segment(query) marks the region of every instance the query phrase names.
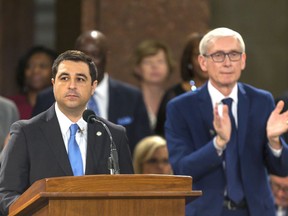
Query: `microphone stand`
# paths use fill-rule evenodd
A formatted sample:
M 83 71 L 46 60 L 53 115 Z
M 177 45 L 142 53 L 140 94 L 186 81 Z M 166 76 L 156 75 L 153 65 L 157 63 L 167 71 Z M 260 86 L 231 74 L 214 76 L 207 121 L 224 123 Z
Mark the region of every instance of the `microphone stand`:
M 110 174 L 112 175 L 116 174 L 120 174 L 119 162 L 118 158 L 118 154 L 115 143 L 114 142 L 110 131 L 106 124 L 104 122 L 97 120 L 96 121 L 102 124 L 108 134 L 108 135 L 110 139 L 110 157 L 108 159 L 108 169 L 110 170 Z
M 83 114 L 83 119 L 88 123 L 93 123 L 97 122 L 101 124 L 103 126 L 107 133 L 110 139 L 110 155 L 108 159 L 108 169 L 110 170 L 110 174 L 112 175 L 116 174 L 120 174 L 119 162 L 118 158 L 118 154 L 116 146 L 113 140 L 112 134 L 111 133 L 109 129 L 105 123 L 97 118 L 95 114 L 92 110 L 85 110 Z

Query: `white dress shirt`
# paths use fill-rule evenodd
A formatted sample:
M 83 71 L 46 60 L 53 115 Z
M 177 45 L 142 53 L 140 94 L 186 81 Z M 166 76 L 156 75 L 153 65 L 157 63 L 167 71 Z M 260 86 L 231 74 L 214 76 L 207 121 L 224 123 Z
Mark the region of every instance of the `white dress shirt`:
M 108 115 L 109 97 L 109 76 L 106 72 L 102 80 L 97 86 L 95 90 L 95 92 L 93 96 L 94 100 L 96 100 L 98 107 L 99 111 L 99 115 L 103 118 L 107 120 L 108 119 Z
M 79 146 L 82 158 L 83 164 L 83 170 L 85 174 L 86 163 L 87 143 L 87 124 L 82 117 L 78 122 L 76 122 L 79 128 L 79 130 L 76 134 L 76 139 L 77 143 Z M 56 116 L 57 116 L 61 131 L 63 139 L 67 153 L 68 155 L 68 143 L 70 135 L 70 131 L 69 129 L 72 123 L 73 124 L 75 123 L 73 122 L 64 115 L 60 110 L 58 106 L 57 101 L 55 104 L 55 108 Z

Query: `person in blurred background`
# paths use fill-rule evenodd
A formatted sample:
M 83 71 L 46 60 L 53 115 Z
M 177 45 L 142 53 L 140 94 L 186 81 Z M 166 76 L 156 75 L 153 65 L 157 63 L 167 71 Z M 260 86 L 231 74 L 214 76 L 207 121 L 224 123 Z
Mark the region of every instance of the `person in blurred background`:
M 51 85 L 51 70 L 53 61 L 57 58 L 57 53 L 50 49 L 43 46 L 35 46 L 30 49 L 20 60 L 18 64 L 17 71 L 17 82 L 20 89 L 20 93 L 16 95 L 10 96 L 9 99 L 13 100 L 18 108 L 20 115 L 20 119 L 29 119 L 32 114 L 32 110 L 36 102 L 37 94 L 42 90 L 46 88 Z
M 276 216 L 288 216 L 288 177 L 282 177 L 274 175 L 270 175 L 270 180 L 272 191 L 274 197 L 276 208 Z
M 168 159 L 168 152 L 167 147 L 166 140 L 159 136 L 149 136 L 143 139 L 136 145 L 134 153 L 133 162 L 134 170 L 135 174 L 173 174 L 172 169 Z
M 168 79 L 174 68 L 174 61 L 172 57 L 170 49 L 163 43 L 159 41 L 153 40 L 145 40 L 139 44 L 134 53 L 134 74 L 139 80 L 149 118 L 150 122 L 150 126 L 153 131 L 156 125 L 156 118 L 160 103 L 165 92 L 165 85 Z
M 19 115 L 18 110 L 14 102 L 1 96 L 0 97 L 0 153 L 5 144 L 5 139 L 7 136 L 8 135 L 11 124 L 15 122 L 15 121 L 19 119 Z
M 173 98 L 177 96 L 186 92 L 192 91 L 201 86 L 208 80 L 208 74 L 202 71 L 199 65 L 198 59 L 199 51 L 199 43 L 203 36 L 204 35 L 199 33 L 195 32 L 188 36 L 181 58 L 180 71 L 182 82 L 177 84 L 166 91 L 165 95 L 164 95 L 159 108 L 157 116 L 157 121 L 155 131 L 156 134 L 164 137 L 164 125 L 166 118 L 166 106 L 169 101 Z

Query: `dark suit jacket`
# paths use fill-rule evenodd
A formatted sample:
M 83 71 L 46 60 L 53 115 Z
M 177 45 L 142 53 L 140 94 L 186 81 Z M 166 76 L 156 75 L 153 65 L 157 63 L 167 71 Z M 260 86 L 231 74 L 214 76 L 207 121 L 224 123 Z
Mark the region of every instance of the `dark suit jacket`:
M 0 203 L 1 211 L 6 214 L 9 206 L 13 201 L 37 180 L 45 178 L 61 176 L 73 176 L 69 160 L 62 136 L 59 123 L 55 111 L 54 105 L 48 110 L 29 120 L 24 120 L 14 123 L 11 128 L 11 140 L 5 148 L 3 153 L 2 164 L 0 175 Z M 86 166 L 85 175 L 100 174 L 109 174 L 108 165 L 108 158 L 110 154 L 110 138 L 103 127 L 100 123 L 88 124 L 87 151 Z M 110 130 L 118 151 L 120 171 L 121 174 L 132 174 L 133 170 L 130 153 L 124 127 L 116 125 L 102 119 L 103 122 L 107 125 Z M 99 136 L 95 134 L 99 131 L 103 133 Z
M 148 116 L 141 92 L 136 88 L 122 82 L 114 80 L 109 77 L 109 91 L 108 120 L 116 124 L 123 125 L 126 129 L 126 131 L 129 142 L 131 153 L 133 153 L 134 148 L 137 143 L 143 138 L 151 134 Z M 50 88 L 40 93 L 37 99 L 36 105 L 33 112 L 33 116 L 42 112 L 49 108 L 55 101 L 54 97 L 53 90 L 54 89 Z
M 206 84 L 194 92 L 186 93 L 177 97 L 168 103 L 167 112 L 167 121 L 165 125 L 165 131 L 168 144 L 169 153 L 169 157 L 175 174 L 182 175 L 188 175 L 193 177 L 193 190 L 203 190 L 203 196 L 202 196 L 186 206 L 186 214 L 190 216 L 220 216 L 223 204 L 224 192 L 226 184 L 225 175 L 223 167 L 223 157 L 218 156 L 217 152 L 213 144 L 213 140 L 216 134 L 213 125 L 213 108 L 209 92 Z M 274 107 L 273 96 L 269 93 L 241 83 L 238 83 L 238 145 L 241 168 L 241 173 L 245 196 L 248 206 L 251 215 L 271 216 L 275 215 L 275 210 L 271 191 L 268 183 L 267 171 L 278 175 L 283 176 L 288 174 L 288 147 L 282 138 L 283 148 L 281 157 L 275 157 L 268 145 L 268 141 L 266 137 L 266 124 L 269 116 Z

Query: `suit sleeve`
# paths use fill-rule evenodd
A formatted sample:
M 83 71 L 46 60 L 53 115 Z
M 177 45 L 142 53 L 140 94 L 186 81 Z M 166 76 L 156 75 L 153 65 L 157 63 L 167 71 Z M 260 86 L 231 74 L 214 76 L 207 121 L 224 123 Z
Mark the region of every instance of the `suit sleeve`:
M 27 149 L 25 141 L 25 137 L 23 132 L 19 124 L 20 123 L 16 123 L 11 126 L 11 137 L 9 142 L 6 147 L 5 147 L 1 156 L 0 186 L 0 209 L 3 215 L 8 214 L 8 209 L 11 204 L 29 187 L 29 168 L 28 166 L 29 162 L 27 153 Z
M 194 122 L 187 122 L 187 120 L 183 114 L 183 110 L 180 110 L 173 101 L 168 103 L 167 110 L 167 120 L 165 124 L 165 136 L 167 140 L 169 153 L 169 158 L 173 168 L 174 173 L 180 175 L 189 175 L 194 177 L 192 178 L 196 181 L 202 177 L 206 174 L 218 169 L 222 169 L 222 165 L 223 157 L 218 155 L 216 150 L 213 144 L 213 138 L 208 137 L 204 135 L 205 126 L 203 126 L 203 122 L 199 120 Z M 196 112 L 190 115 L 199 116 Z

